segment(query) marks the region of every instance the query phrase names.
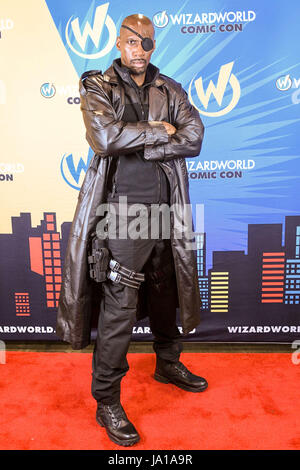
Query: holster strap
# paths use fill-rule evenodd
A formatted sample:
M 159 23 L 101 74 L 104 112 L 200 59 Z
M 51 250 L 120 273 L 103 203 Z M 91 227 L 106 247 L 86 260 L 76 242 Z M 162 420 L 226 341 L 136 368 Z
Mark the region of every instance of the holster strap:
M 133 287 L 134 288 L 139 289 L 140 285 L 145 279 L 145 275 L 142 273 L 138 273 L 125 267 L 115 260 L 111 258 L 109 261 L 109 268 L 112 270 L 107 272 L 107 277 L 116 283 L 120 283 L 129 287 Z
M 107 276 L 107 278 L 112 280 L 113 282 L 118 283 L 125 285 L 129 287 L 133 287 L 134 288 L 139 289 L 141 281 L 136 281 L 132 279 L 129 279 L 123 276 L 119 273 L 114 271 L 108 271 Z
M 115 260 L 111 259 L 110 258 L 109 264 L 109 268 L 110 266 L 111 270 L 119 273 L 127 278 L 131 280 L 136 280 L 141 282 L 145 280 L 145 275 L 142 273 L 138 273 L 132 270 L 130 270 Z

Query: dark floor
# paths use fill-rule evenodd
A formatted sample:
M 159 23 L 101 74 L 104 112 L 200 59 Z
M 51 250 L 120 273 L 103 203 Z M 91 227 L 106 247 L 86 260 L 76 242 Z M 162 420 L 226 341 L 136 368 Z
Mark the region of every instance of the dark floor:
M 275 352 L 291 353 L 291 343 L 223 343 L 183 342 L 184 352 L 258 352 L 264 353 Z M 80 350 L 72 350 L 70 345 L 64 342 L 21 342 L 8 341 L 6 344 L 6 351 L 27 351 L 50 352 L 80 352 L 89 353 L 93 351 L 93 343 L 84 349 Z M 129 349 L 129 353 L 153 353 L 152 342 L 132 342 Z

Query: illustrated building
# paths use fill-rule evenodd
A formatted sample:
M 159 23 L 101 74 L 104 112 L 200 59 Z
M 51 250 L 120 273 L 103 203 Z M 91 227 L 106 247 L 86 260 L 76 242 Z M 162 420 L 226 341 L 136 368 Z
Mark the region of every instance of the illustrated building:
M 262 259 L 262 274 L 261 297 L 261 303 L 283 303 L 284 290 L 285 256 L 285 252 L 279 251 L 281 252 L 263 252 Z
M 56 217 L 55 213 L 44 213 L 44 219 L 41 223 L 42 232 L 40 237 L 29 237 L 31 270 L 45 277 L 46 303 L 48 308 L 53 308 L 58 307 L 58 301 L 61 287 L 62 273 L 61 244 L 60 235 L 56 228 Z
M 17 292 L 19 293 L 15 293 L 15 300 L 16 316 L 30 316 L 30 314 L 29 293 L 27 292 L 21 292 L 23 293 Z
M 284 303 L 291 305 L 298 305 L 300 300 L 300 216 L 287 216 L 285 226 L 285 242 L 287 257 L 285 271 L 285 286 Z
M 288 259 L 286 262 L 285 288 L 285 292 L 284 301 L 285 304 L 299 304 L 300 296 L 300 258 L 294 259 Z
M 211 274 L 210 285 L 210 312 L 228 312 L 229 285 L 229 272 L 223 271 L 225 272 L 219 271 L 211 271 L 210 276 Z
M 202 301 L 201 310 L 208 310 L 209 306 L 209 285 L 208 278 L 206 275 L 206 233 L 198 233 L 195 235 L 196 245 L 198 279 L 201 301 Z

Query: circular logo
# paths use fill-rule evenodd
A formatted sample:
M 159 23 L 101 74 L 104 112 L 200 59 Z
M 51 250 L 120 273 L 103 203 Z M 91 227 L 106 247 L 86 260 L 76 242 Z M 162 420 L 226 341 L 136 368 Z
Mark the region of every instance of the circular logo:
M 70 172 L 70 158 L 72 164 L 73 160 L 73 155 L 64 154 L 62 158 L 60 166 L 61 174 L 65 182 L 74 189 L 79 191 L 80 190 L 80 186 L 79 181 L 74 178 L 74 173 L 73 175 L 71 170 Z
M 81 157 L 79 158 L 75 156 L 71 153 L 69 154 L 65 153 L 61 160 L 60 166 L 61 174 L 65 182 L 74 189 L 79 191 L 84 181 L 86 174 L 87 170 L 92 159 L 93 153 L 90 148 L 90 150 L 86 160 Z
M 277 79 L 276 82 L 276 88 L 281 91 L 285 91 L 291 88 L 292 86 L 292 81 L 289 74 L 285 76 L 282 76 Z
M 233 62 L 231 62 L 222 66 L 219 72 L 218 82 L 215 86 L 211 80 L 206 91 L 204 91 L 202 76 L 196 80 L 192 79 L 189 85 L 188 96 L 191 103 L 199 112 L 201 114 L 208 116 L 222 116 L 230 112 L 237 104 L 240 98 L 241 93 L 240 84 L 235 75 L 231 73 L 233 64 Z M 211 94 L 213 94 L 219 106 L 221 106 L 226 88 L 228 84 L 231 86 L 232 92 L 232 98 L 230 102 L 226 107 L 216 111 L 207 111 L 208 106 Z M 192 96 L 192 86 L 196 89 L 197 96 L 205 109 L 199 108 L 194 102 Z
M 92 28 L 87 21 L 85 25 L 83 34 L 81 34 L 78 18 L 72 20 L 73 16 L 68 20 L 65 30 L 65 35 L 67 43 L 71 50 L 77 55 L 83 58 L 92 59 L 97 59 L 103 57 L 110 52 L 114 45 L 117 37 L 116 27 L 112 19 L 109 15 L 106 15 L 104 22 L 101 17 L 104 16 L 103 7 L 109 4 L 107 4 L 97 7 L 93 26 Z M 105 25 L 109 34 L 108 40 L 104 48 L 95 53 L 87 53 L 79 51 L 71 42 L 70 37 L 70 30 L 71 28 L 74 36 L 74 42 L 79 45 L 82 51 L 87 50 L 87 39 L 89 35 L 97 48 L 102 34 L 103 25 Z
M 42 85 L 40 88 L 40 93 L 41 93 L 43 97 L 47 98 L 51 98 L 55 95 L 56 91 L 56 90 L 53 84 L 49 82 L 47 82 L 43 84 Z
M 169 21 L 169 20 L 168 16 L 165 9 L 165 11 L 161 11 L 156 13 L 153 17 L 153 22 L 156 27 L 161 28 L 166 27 Z

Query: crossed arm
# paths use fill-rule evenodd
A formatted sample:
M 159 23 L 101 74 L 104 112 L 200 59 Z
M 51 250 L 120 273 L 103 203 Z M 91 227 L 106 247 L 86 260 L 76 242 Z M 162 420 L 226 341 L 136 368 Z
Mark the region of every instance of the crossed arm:
M 186 93 L 182 87 L 176 96 L 174 111 L 174 126 L 164 121 L 139 121 L 132 123 L 118 120 L 114 109 L 110 102 L 109 98 L 101 86 L 99 86 L 93 77 L 86 77 L 83 83 L 80 79 L 80 89 L 81 108 L 86 129 L 86 139 L 94 152 L 103 156 L 126 154 L 144 149 L 144 158 L 150 160 L 159 160 L 164 161 L 178 157 L 186 157 L 197 156 L 201 149 L 204 131 L 204 127 L 197 111 L 190 103 Z

